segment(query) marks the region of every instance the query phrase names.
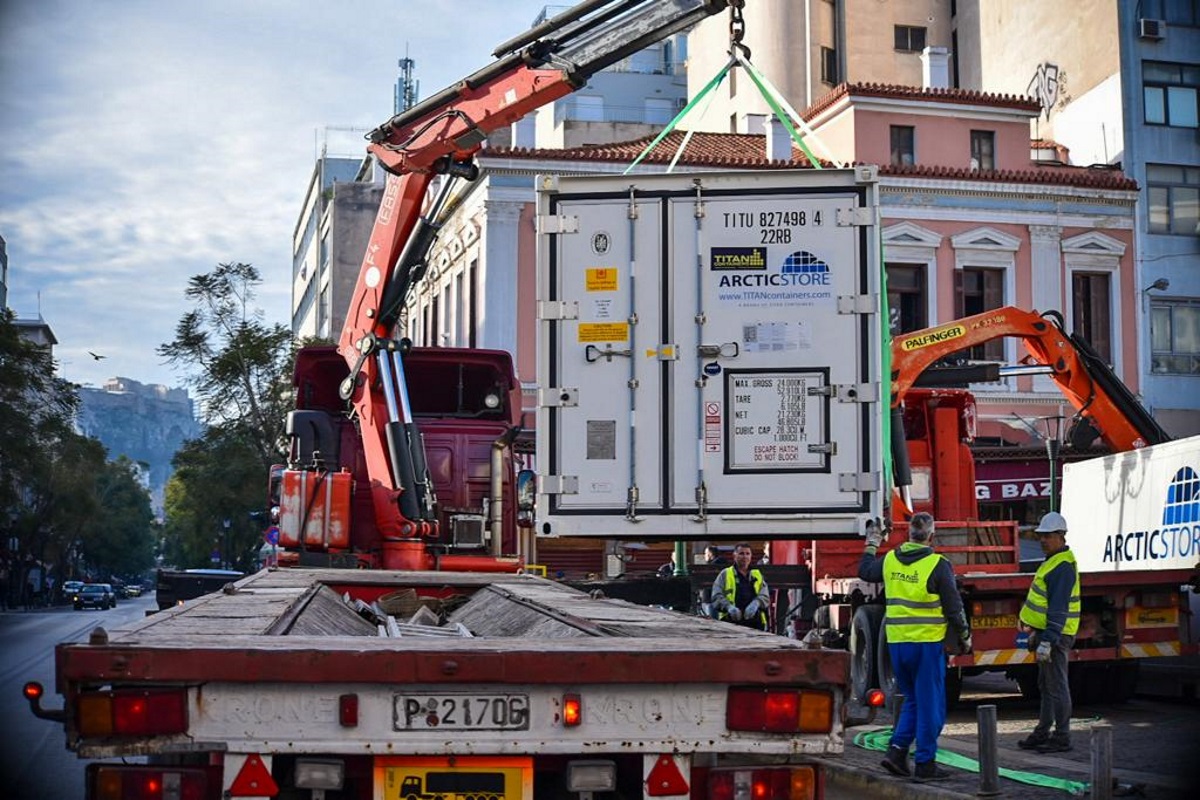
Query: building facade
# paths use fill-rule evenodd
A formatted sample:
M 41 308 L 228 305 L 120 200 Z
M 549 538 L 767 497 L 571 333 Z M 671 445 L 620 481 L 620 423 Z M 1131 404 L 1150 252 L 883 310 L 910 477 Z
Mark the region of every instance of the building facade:
M 961 57 L 963 87 L 1033 95 L 1042 102 L 1042 111 L 1034 121 L 1035 135 L 1056 145 L 1066 160 L 1075 165 L 1118 165 L 1139 187 L 1135 216 L 1134 282 L 1125 298 L 1138 312 L 1129 334 L 1139 340 L 1138 384 L 1146 404 L 1169 433 L 1178 436 L 1200 433 L 1200 142 L 1197 100 L 1200 90 L 1200 5 L 1193 0 L 1143 0 L 1133 3 L 1085 0 L 1072 4 L 1016 4 L 984 0 L 958 0 L 956 30 L 959 40 L 975 42 Z M 1111 42 L 1116 46 L 1096 47 L 1096 42 Z
M 893 333 L 919 329 L 1006 305 L 1062 313 L 1068 327 L 1088 330 L 1088 340 L 1136 392 L 1138 384 L 1138 340 L 1125 334 L 1136 327 L 1134 272 L 1136 186 L 1118 170 L 1038 163 L 1028 124 L 1041 107 L 1027 98 L 948 89 L 843 85 L 804 112 L 808 122 L 841 160 L 881 164 L 882 227 Z M 406 333 L 418 344 L 494 347 L 513 352 L 532 413 L 536 371 L 536 264 L 535 175 L 623 172 L 649 141 L 642 141 L 562 150 L 489 149 L 479 158 L 485 174 L 459 197 L 432 252 L 428 274 L 409 299 Z M 1016 461 L 1035 497 L 996 487 L 998 505 L 988 515 L 1034 520 L 1049 499 L 1043 441 L 1053 434 L 1046 422 L 1074 413 L 1049 377 L 1029 376 L 970 386 L 978 402 L 978 438 L 993 448 L 979 468 L 981 493 L 989 500 L 993 482 L 1010 479 Z M 744 134 L 696 134 L 680 157 L 681 170 L 809 168 L 798 152 L 785 162 L 768 158 L 768 137 Z M 968 355 L 974 360 L 1014 364 L 1024 354 L 1018 342 L 997 340 Z M 662 171 L 684 138 L 677 131 L 650 154 L 636 172 Z

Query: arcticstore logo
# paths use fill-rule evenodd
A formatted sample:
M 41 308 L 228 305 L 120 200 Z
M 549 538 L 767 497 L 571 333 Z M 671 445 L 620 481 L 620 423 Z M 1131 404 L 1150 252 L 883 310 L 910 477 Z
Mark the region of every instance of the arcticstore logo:
M 1106 539 L 1103 561 L 1110 562 L 1149 561 L 1180 558 L 1195 559 L 1200 556 L 1200 475 L 1189 465 L 1178 470 L 1168 486 L 1163 507 L 1161 528 L 1111 534 Z
M 712 252 L 711 268 L 716 277 L 719 300 L 745 305 L 814 305 L 820 302 L 833 301 L 832 277 L 829 265 L 809 251 L 797 251 L 789 254 L 773 269 L 766 258 L 765 248 L 714 248 Z

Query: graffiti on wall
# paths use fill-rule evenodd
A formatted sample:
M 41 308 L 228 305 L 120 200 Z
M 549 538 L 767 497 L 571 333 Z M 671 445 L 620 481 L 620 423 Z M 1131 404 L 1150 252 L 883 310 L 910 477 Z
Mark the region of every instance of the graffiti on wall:
M 1055 108 L 1061 108 L 1070 102 L 1070 96 L 1067 90 L 1067 75 L 1065 71 L 1060 69 L 1058 65 L 1047 61 L 1039 64 L 1026 89 L 1026 94 L 1034 97 L 1041 102 L 1044 114 L 1047 119 Z

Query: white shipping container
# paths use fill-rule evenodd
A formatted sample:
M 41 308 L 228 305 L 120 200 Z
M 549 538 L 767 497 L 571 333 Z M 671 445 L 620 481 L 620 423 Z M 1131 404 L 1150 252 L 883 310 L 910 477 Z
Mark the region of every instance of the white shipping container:
M 1194 569 L 1200 561 L 1200 437 L 1192 437 L 1140 449 L 1063 465 L 1062 512 L 1068 526 L 1067 542 L 1078 561 L 1081 572 L 1098 572 Z
M 866 518 L 883 514 L 879 219 L 875 167 L 842 170 L 539 178 L 538 382 L 538 531 L 541 535 L 685 538 L 860 535 Z

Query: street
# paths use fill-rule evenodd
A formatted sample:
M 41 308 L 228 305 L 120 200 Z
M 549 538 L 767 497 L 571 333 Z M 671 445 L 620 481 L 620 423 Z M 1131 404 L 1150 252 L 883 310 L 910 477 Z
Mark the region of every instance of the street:
M 57 709 L 62 699 L 55 693 L 54 670 L 54 646 L 59 642 L 85 640 L 97 625 L 113 628 L 143 617 L 146 611 L 155 607 L 153 593 L 146 596 L 122 600 L 113 609 L 75 611 L 69 606 L 0 612 L 0 719 L 4 719 L 0 756 L 0 793 L 11 800 L 76 800 L 84 795 L 85 762 L 66 749 L 62 725 L 35 718 L 22 694 L 22 687 L 29 680 L 41 681 L 46 690 L 45 706 Z

